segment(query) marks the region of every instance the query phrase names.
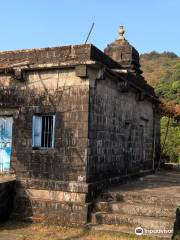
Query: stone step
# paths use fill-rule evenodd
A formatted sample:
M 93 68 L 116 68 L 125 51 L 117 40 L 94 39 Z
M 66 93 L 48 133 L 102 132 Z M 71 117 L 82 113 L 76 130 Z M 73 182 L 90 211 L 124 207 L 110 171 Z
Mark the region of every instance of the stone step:
M 164 185 L 165 187 L 169 185 L 173 186 L 171 185 L 173 184 L 175 186 L 179 184 L 180 183 L 179 174 L 180 176 L 180 171 L 178 172 L 176 172 L 169 174 L 165 172 L 160 173 L 157 175 L 148 175 L 139 179 L 142 182 L 148 185 L 145 186 L 155 186 L 162 185 L 160 186 Z
M 128 203 L 114 202 L 97 202 L 95 206 L 95 210 L 99 212 L 100 211 L 102 212 L 119 213 L 137 216 L 161 217 L 164 217 L 175 218 L 176 214 L 176 208 L 164 207 L 157 206 L 153 205 L 146 205 L 138 203 L 132 204 Z
M 176 216 L 176 208 L 159 207 L 155 206 L 146 205 L 138 203 L 134 204 L 130 204 L 126 203 L 123 204 L 114 202 L 116 203 L 111 202 L 109 206 L 110 210 L 113 213 L 122 213 L 130 215 L 140 216 L 159 217 L 164 217 L 175 218 Z
M 172 195 L 165 194 L 159 193 L 159 195 L 156 193 L 138 192 L 129 191 L 131 192 L 126 191 L 128 192 L 107 192 L 102 194 L 99 201 L 108 202 L 124 202 L 132 204 L 137 203 L 150 205 L 163 207 L 168 208 L 177 208 L 180 204 L 180 197 L 172 197 Z
M 131 226 L 127 225 L 112 225 L 102 224 L 98 225 L 94 225 L 92 226 L 92 230 L 97 231 L 109 232 L 113 232 L 122 233 L 131 234 L 133 238 L 133 235 L 136 235 L 137 237 L 141 237 L 139 236 L 137 236 L 135 232 L 135 228 Z M 172 235 L 172 233 L 147 233 L 144 231 L 142 235 L 147 235 L 145 236 L 152 237 L 153 235 L 153 240 L 155 236 L 156 238 L 154 239 L 159 239 L 164 240 L 171 239 Z
M 175 219 L 169 219 L 161 217 L 161 218 L 148 217 L 132 216 L 123 214 L 107 213 L 98 212 L 92 215 L 92 222 L 98 224 L 117 225 L 123 225 L 127 224 L 129 226 L 134 227 L 134 229 L 137 227 L 141 227 L 146 229 L 149 230 L 173 230 Z

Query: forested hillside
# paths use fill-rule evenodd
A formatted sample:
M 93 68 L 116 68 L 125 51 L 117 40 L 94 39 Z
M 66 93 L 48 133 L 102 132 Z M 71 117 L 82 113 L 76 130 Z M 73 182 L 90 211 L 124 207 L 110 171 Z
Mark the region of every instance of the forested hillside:
M 170 103 L 179 108 L 180 104 L 180 58 L 175 54 L 171 52 L 158 53 L 154 51 L 148 54 L 142 54 L 140 58 L 141 60 L 141 67 L 143 71 L 143 74 L 147 82 L 154 87 L 157 94 L 165 103 Z M 180 126 L 177 120 L 170 119 L 168 134 L 166 142 L 163 153 L 169 161 L 174 162 L 180 162 Z M 168 117 L 163 117 L 161 121 L 161 134 L 162 132 L 161 140 L 163 144 L 165 135 L 167 123 L 168 123 Z

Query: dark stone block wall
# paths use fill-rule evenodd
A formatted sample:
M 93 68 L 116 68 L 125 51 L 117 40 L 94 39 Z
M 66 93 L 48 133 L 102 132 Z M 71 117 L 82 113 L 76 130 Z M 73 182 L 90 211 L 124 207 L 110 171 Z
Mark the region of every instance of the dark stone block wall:
M 89 87 L 87 81 L 76 76 L 74 68 L 63 70 L 44 70 L 28 72 L 26 76 L 26 82 L 17 81 L 10 76 L 0 75 L 2 93 L 0 115 L 13 115 L 13 133 L 12 146 L 11 167 L 15 172 L 17 178 L 16 185 L 16 191 L 14 215 L 21 218 L 31 217 L 52 220 L 62 224 L 82 224 L 86 222 L 88 206 L 86 202 L 87 187 L 86 180 L 86 173 L 88 138 L 88 117 Z M 53 149 L 32 149 L 32 120 L 34 114 L 55 114 L 55 145 Z
M 137 91 L 130 87 L 125 93 L 119 90 L 119 78 L 106 76 L 102 67 L 97 64 L 89 67 L 85 65 L 76 68 L 71 66 L 59 69 L 30 70 L 25 72 L 25 82 L 18 80 L 9 74 L 0 74 L 0 115 L 13 116 L 13 131 L 11 165 L 17 177 L 15 189 L 16 193 L 14 203 L 14 216 L 22 218 L 31 217 L 62 224 L 81 225 L 87 222 L 88 214 L 95 196 L 95 192 L 107 186 L 112 183 L 117 182 L 123 177 L 153 169 L 153 160 L 153 136 L 157 136 L 155 145 L 159 140 L 159 123 L 154 114 L 152 103 L 148 98 L 140 99 Z M 45 150 L 32 148 L 32 119 L 34 114 L 55 114 L 55 148 Z M 155 134 L 153 128 L 157 125 Z
M 153 166 L 153 114 L 152 103 L 146 99 L 139 102 L 137 93 L 132 90 L 132 89 L 127 92 L 120 92 L 116 81 L 111 80 L 109 77 L 103 80 L 90 80 L 90 111 L 89 134 L 88 170 L 87 182 L 92 183 L 101 184 L 109 183 L 114 181 L 116 182 L 124 176 L 139 173 L 143 171 L 152 170 Z

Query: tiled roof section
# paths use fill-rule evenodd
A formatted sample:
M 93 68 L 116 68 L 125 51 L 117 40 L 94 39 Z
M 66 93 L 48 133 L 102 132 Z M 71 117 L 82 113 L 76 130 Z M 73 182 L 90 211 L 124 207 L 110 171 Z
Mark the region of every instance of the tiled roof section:
M 120 68 L 120 65 L 102 52 L 94 46 L 90 44 L 86 44 L 81 45 L 74 45 L 57 47 L 37 49 L 22 50 L 12 51 L 4 51 L 0 52 L 0 68 L 5 68 L 12 67 L 17 64 L 22 64 L 31 65 L 36 64 L 57 63 L 65 63 L 63 64 L 73 63 L 77 64 L 78 63 L 82 63 L 90 60 L 99 62 L 111 68 Z

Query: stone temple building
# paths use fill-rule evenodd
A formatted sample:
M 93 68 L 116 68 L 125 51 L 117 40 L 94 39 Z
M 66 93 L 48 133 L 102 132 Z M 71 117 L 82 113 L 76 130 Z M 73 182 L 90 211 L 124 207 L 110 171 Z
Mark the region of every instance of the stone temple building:
M 130 176 L 145 174 L 154 170 L 156 166 L 160 148 L 159 144 L 160 140 L 159 116 L 158 109 L 159 101 L 155 94 L 153 89 L 144 79 L 140 68 L 139 55 L 136 49 L 130 45 L 124 37 L 124 31 L 121 26 L 118 39 L 106 47 L 104 53 L 91 44 L 76 45 L 48 48 L 0 52 L 0 173 L 6 172 L 15 173 L 16 179 L 13 214 L 22 218 L 30 217 L 57 221 L 58 223 L 83 224 L 87 222 L 95 199 L 101 191 L 111 184 L 117 183 Z

